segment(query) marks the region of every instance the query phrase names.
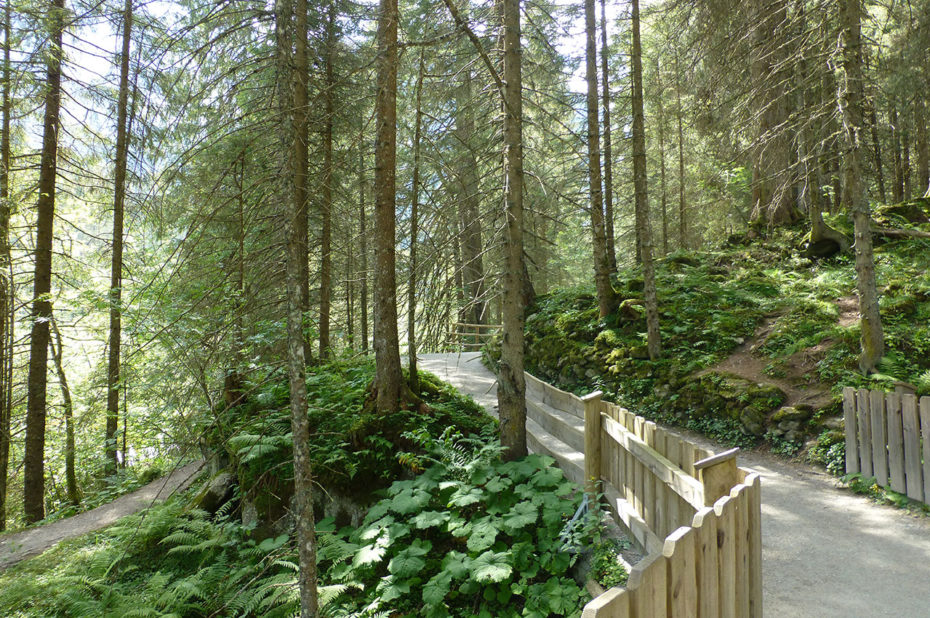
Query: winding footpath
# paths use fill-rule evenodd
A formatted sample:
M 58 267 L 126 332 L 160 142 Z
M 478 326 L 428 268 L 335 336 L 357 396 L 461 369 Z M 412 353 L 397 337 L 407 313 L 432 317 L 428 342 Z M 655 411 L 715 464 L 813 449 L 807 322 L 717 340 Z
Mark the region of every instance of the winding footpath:
M 181 491 L 189 487 L 203 466 L 203 461 L 189 464 L 135 491 L 99 507 L 62 520 L 0 537 L 0 572 L 26 559 L 38 555 L 62 541 L 80 536 L 103 528 L 112 524 L 122 517 L 133 514 L 151 506 L 155 502 L 165 499 L 177 491 Z
M 867 618 L 883 616 L 902 618 L 930 617 L 930 519 L 914 517 L 896 508 L 879 505 L 839 488 L 832 477 L 808 467 L 784 462 L 765 453 L 747 452 L 740 455 L 740 465 L 754 469 L 762 475 L 763 565 L 764 615 L 773 618 Z M 420 366 L 472 396 L 496 417 L 496 377 L 483 366 L 477 353 L 424 355 L 420 357 Z M 718 451 L 723 448 L 689 433 L 689 439 Z

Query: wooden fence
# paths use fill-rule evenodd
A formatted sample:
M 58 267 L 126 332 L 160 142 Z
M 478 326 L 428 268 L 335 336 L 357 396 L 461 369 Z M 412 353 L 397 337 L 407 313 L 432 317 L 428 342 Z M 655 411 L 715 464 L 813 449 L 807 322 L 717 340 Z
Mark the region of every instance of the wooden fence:
M 661 617 L 687 618 L 716 616 L 753 617 L 762 615 L 761 550 L 761 492 L 759 475 L 736 466 L 736 449 L 716 455 L 620 407 L 603 401 L 598 392 L 581 399 L 527 375 L 528 439 L 535 450 L 553 454 L 570 478 L 583 479 L 588 491 L 601 490 L 617 520 L 648 555 L 633 570 L 626 588 L 613 588 L 587 604 L 582 618 Z M 539 427 L 570 447 L 561 452 L 533 435 L 533 427 Z M 583 452 L 583 461 L 573 460 L 572 451 Z
M 917 398 L 914 394 L 894 393 L 847 388 L 843 392 L 846 445 L 846 473 L 860 473 L 865 477 L 874 477 L 879 485 L 890 488 L 915 500 L 930 503 L 930 397 Z
M 453 324 L 447 339 L 451 346 L 466 351 L 473 351 L 480 350 L 488 341 L 493 336 L 499 333 L 502 329 L 502 325 L 474 324 L 457 322 Z

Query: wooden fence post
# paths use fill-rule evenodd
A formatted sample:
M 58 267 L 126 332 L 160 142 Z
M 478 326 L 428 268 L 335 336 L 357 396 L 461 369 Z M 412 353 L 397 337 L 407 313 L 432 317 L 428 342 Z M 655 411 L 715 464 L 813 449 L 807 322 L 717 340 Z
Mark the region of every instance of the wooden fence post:
M 704 506 L 713 506 L 719 498 L 730 494 L 731 489 L 739 483 L 736 461 L 736 455 L 740 449 L 734 448 L 695 462 L 694 467 L 704 488 Z
M 597 484 L 600 478 L 601 460 L 601 400 L 603 393 L 599 390 L 580 398 L 584 405 L 584 457 L 585 491 L 590 494 L 595 494 L 597 490 Z

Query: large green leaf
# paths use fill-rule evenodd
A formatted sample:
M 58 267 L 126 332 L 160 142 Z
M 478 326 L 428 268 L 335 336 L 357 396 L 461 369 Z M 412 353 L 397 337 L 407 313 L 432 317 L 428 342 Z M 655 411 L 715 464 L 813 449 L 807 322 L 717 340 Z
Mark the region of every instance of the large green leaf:
M 472 578 L 481 583 L 498 583 L 507 579 L 512 574 L 512 567 L 510 563 L 510 552 L 500 552 L 486 551 L 473 561 L 471 565 Z
M 413 518 L 413 525 L 418 529 L 424 529 L 439 526 L 451 519 L 451 513 L 444 511 L 423 511 Z
M 490 517 L 486 517 L 473 523 L 471 533 L 468 538 L 467 545 L 468 549 L 473 552 L 479 552 L 489 548 L 494 544 L 499 530 L 499 522 Z
M 430 605 L 438 605 L 442 603 L 449 592 L 452 579 L 452 574 L 447 571 L 441 571 L 427 582 L 423 589 L 422 597 L 425 604 Z
M 389 563 L 388 568 L 389 572 L 399 578 L 408 578 L 419 572 L 426 564 L 425 560 L 420 557 L 427 554 L 433 545 L 430 542 L 417 539 L 408 547 L 397 554 Z
M 512 533 L 536 522 L 538 517 L 538 512 L 537 507 L 531 502 L 525 501 L 516 504 L 508 513 L 503 516 L 504 527 L 508 532 Z

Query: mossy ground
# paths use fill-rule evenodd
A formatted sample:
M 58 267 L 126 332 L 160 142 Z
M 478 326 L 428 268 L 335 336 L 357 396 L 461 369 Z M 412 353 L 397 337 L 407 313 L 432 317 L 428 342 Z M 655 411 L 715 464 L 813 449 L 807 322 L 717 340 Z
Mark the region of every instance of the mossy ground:
M 802 226 L 777 230 L 764 239 L 733 239 L 705 252 L 675 252 L 657 261 L 657 281 L 664 354 L 656 363 L 645 356 L 645 320 L 639 308 L 643 283 L 637 268 L 621 269 L 613 284 L 623 302 L 618 311 L 600 320 L 593 288 L 565 289 L 541 297 L 526 311 L 526 370 L 581 395 L 599 388 L 610 398 L 652 418 L 693 428 L 730 443 L 751 445 L 767 434 L 772 444 L 787 452 L 782 433 L 771 434 L 771 415 L 785 399 L 765 382 L 784 378 L 832 393 L 832 401 L 812 411 L 794 436 L 817 431 L 820 422 L 839 411 L 838 400 L 843 386 L 887 388 L 896 380 L 914 384 L 920 394 L 930 394 L 930 240 L 915 238 L 898 240 L 876 239 L 875 256 L 886 349 L 877 373 L 867 377 L 858 372 L 859 328 L 857 320 L 842 320 L 844 302 L 854 301 L 856 277 L 851 253 L 817 261 L 802 257 L 807 232 Z M 756 383 L 722 373 L 706 373 L 754 337 L 761 326 L 764 334 L 751 353 L 764 360 L 765 372 Z M 925 229 L 929 224 L 911 224 L 890 207 L 878 210 L 876 220 L 880 226 Z M 842 216 L 827 221 L 844 232 L 851 232 L 851 223 Z M 917 201 L 917 207 L 928 208 L 930 203 Z

